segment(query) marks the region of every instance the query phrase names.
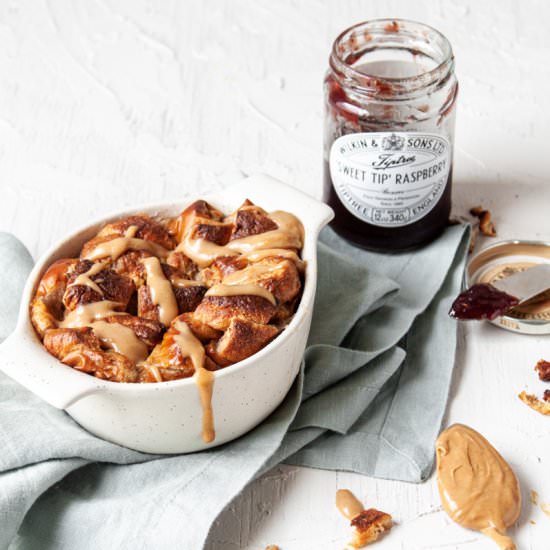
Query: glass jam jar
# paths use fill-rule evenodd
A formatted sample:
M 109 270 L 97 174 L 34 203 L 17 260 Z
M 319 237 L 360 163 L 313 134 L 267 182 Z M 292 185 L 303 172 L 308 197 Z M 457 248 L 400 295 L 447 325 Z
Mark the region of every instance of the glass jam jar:
M 454 59 L 451 45 L 443 35 L 429 26 L 412 21 L 383 19 L 364 22 L 347 29 L 336 38 L 330 57 L 330 66 L 325 79 L 324 199 L 336 212 L 331 226 L 342 236 L 365 248 L 384 251 L 403 250 L 424 244 L 438 236 L 447 224 L 450 211 L 455 112 L 458 84 L 454 72 Z

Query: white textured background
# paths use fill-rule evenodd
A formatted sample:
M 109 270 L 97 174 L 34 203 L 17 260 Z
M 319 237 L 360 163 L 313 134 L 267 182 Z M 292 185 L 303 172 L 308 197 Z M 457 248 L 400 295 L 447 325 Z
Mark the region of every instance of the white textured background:
M 77 224 L 124 205 L 194 194 L 237 181 L 243 174 L 261 170 L 321 196 L 322 81 L 332 40 L 341 29 L 355 22 L 374 17 L 409 17 L 431 24 L 448 36 L 454 46 L 461 89 L 458 104 L 455 167 L 456 211 L 481 201 L 493 208 L 501 237 L 550 237 L 549 145 L 550 39 L 548 29 L 550 3 L 540 1 L 493 0 L 461 2 L 427 0 L 341 1 L 205 1 L 1 0 L 0 9 L 0 230 L 10 230 L 23 240 L 35 256 Z M 283 550 L 341 549 L 349 531 L 332 506 L 336 487 L 350 487 L 369 504 L 393 513 L 399 524 L 378 548 L 415 550 L 493 548 L 491 542 L 451 524 L 440 510 L 434 480 L 419 486 L 282 466 L 251 486 L 224 515 L 212 533 L 210 550 L 263 549 L 267 543 L 278 543 Z M 524 386 L 542 392 L 531 365 L 549 350 L 548 337 L 518 337 L 488 326 L 475 326 L 463 331 L 448 421 L 469 422 L 492 440 L 518 471 L 526 502 L 516 534 L 520 550 L 549 550 L 550 519 L 528 501 L 529 490 L 535 488 L 550 503 L 550 418 L 537 417 L 514 397 Z

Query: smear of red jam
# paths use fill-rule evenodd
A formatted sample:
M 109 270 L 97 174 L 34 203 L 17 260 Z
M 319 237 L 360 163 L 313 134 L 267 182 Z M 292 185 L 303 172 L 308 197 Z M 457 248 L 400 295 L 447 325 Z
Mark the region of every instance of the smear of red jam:
M 449 313 L 451 317 L 461 320 L 492 320 L 508 311 L 519 303 L 518 298 L 501 291 L 490 284 L 484 283 L 474 285 L 459 295 L 454 302 Z

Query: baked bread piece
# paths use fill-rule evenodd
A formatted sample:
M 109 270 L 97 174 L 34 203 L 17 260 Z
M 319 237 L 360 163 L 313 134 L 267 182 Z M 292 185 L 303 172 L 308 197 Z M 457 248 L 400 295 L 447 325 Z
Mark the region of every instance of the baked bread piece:
M 383 534 L 391 529 L 393 525 L 393 521 L 391 515 L 372 508 L 363 511 L 352 519 L 351 524 L 353 528 L 353 538 L 349 545 L 353 548 L 361 548 L 374 542 L 380 538 Z
M 193 238 L 205 238 L 220 245 L 225 244 L 229 239 L 232 229 L 232 225 L 223 223 L 223 214 L 203 200 L 197 200 L 182 211 L 180 215 L 169 224 L 170 230 L 175 237 L 178 243 L 182 241 L 188 232 L 195 226 Z M 207 226 L 211 226 L 213 229 L 208 230 Z M 227 234 L 226 239 L 221 236 Z M 223 229 L 214 229 L 219 226 Z M 219 242 L 213 240 L 217 238 Z
M 80 305 L 106 300 L 117 302 L 122 310 L 126 309 L 135 289 L 135 285 L 132 279 L 118 274 L 102 263 L 95 263 L 89 260 L 82 260 L 71 266 L 67 274 L 67 283 L 63 298 L 63 304 L 67 310 L 73 310 Z
M 146 215 L 136 215 L 128 217 L 107 225 L 93 238 L 84 244 L 81 253 L 81 258 L 95 260 L 109 259 L 115 261 L 128 251 L 137 250 L 145 250 L 150 253 L 159 256 L 166 256 L 175 245 L 174 239 L 163 225 Z M 114 241 L 120 242 L 124 238 L 128 239 L 126 246 L 122 247 L 116 247 L 116 254 L 110 248 L 108 252 L 104 251 Z
M 243 360 L 258 352 L 278 334 L 279 329 L 272 325 L 266 325 L 255 323 L 244 319 L 238 318 L 232 318 L 222 337 L 216 341 L 212 341 L 208 344 L 206 349 L 209 356 L 220 366 L 224 367 Z
M 98 233 L 96 238 L 119 236 L 124 236 L 130 228 L 136 228 L 133 236 L 138 239 L 148 240 L 157 244 L 168 250 L 174 248 L 175 244 L 174 240 L 167 229 L 164 225 L 145 214 L 140 214 L 127 217 L 112 223 L 105 225 Z M 85 251 L 86 245 L 84 245 L 83 252 Z
M 528 394 L 523 390 L 518 396 L 521 400 L 531 408 L 541 414 L 546 415 L 550 415 L 550 402 L 547 401 L 545 396 L 544 401 L 540 399 L 536 396 L 532 394 Z
M 225 219 L 234 225 L 231 235 L 231 240 L 259 234 L 277 229 L 277 225 L 268 215 L 263 209 L 255 205 L 247 199 L 234 213 Z
M 276 311 L 276 307 L 266 299 L 260 296 L 252 295 L 224 296 L 212 296 L 206 295 L 201 302 L 195 311 L 195 318 L 215 329 L 223 331 L 227 329 L 234 318 L 238 318 L 265 325 L 270 321 Z
M 30 306 L 30 315 L 32 324 L 40 337 L 43 337 L 46 331 L 57 327 L 57 322 L 62 319 L 64 309 L 63 298 L 66 289 L 69 271 L 78 263 L 78 259 L 61 259 L 54 262 L 46 271 L 42 277 Z
M 192 280 L 186 278 L 186 274 L 182 273 L 176 268 L 165 263 L 160 263 L 160 267 L 165 279 L 170 282 L 178 310 L 178 314 L 186 312 L 194 311 L 201 301 L 206 291 L 206 287 L 196 281 Z M 147 276 L 144 274 L 144 282 L 138 290 L 137 297 L 138 316 L 159 321 L 159 306 L 153 302 L 151 290 L 147 281 Z
M 174 327 L 174 322 L 185 323 L 186 330 L 202 349 L 201 356 L 207 370 L 213 370 L 233 364 L 254 354 L 280 333 L 295 311 L 301 294 L 303 266 L 298 254 L 303 236 L 300 222 L 290 214 L 282 212 L 269 213 L 247 200 L 229 217 L 203 200 L 194 202 L 173 219 L 158 221 L 146 215 L 130 216 L 105 225 L 95 236 L 84 244 L 79 258 L 58 260 L 46 271 L 31 303 L 30 317 L 47 350 L 66 364 L 97 377 L 120 382 L 156 382 L 192 376 L 195 370 Z
M 221 284 L 225 277 L 235 272 L 246 268 L 249 264 L 248 260 L 241 256 L 223 256 L 214 260 L 212 264 L 200 272 L 200 279 L 208 288 L 217 284 Z
M 44 345 L 49 352 L 65 364 L 85 373 L 92 374 L 98 378 L 119 382 L 137 382 L 137 370 L 134 364 L 122 354 L 111 351 L 104 351 L 99 340 L 89 326 L 79 328 L 65 328 L 48 330 L 44 337 Z
M 157 382 L 173 380 L 190 377 L 195 373 L 195 369 L 192 359 L 186 352 L 177 338 L 179 332 L 176 327 L 177 322 L 185 321 L 180 315 L 174 321 L 163 337 L 162 342 L 155 347 L 145 362 L 140 365 L 140 371 L 139 376 L 141 382 Z M 204 368 L 211 371 L 217 370 L 219 368 L 209 357 L 205 357 Z

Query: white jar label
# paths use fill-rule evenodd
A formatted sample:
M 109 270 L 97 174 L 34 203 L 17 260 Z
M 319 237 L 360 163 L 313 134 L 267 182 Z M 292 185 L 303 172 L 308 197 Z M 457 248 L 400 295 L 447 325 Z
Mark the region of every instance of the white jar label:
M 329 163 L 332 182 L 338 196 L 346 208 L 359 219 L 377 226 L 391 227 L 408 225 L 426 216 L 438 202 L 445 190 L 451 164 L 451 149 L 449 141 L 440 135 L 414 132 L 381 132 L 377 133 L 358 133 L 345 135 L 336 139 L 331 147 Z

